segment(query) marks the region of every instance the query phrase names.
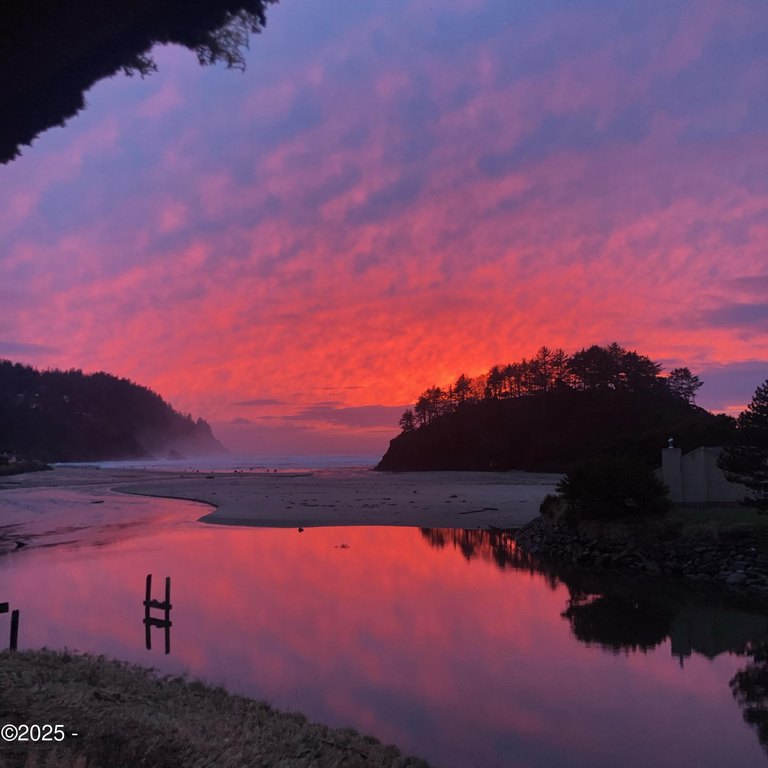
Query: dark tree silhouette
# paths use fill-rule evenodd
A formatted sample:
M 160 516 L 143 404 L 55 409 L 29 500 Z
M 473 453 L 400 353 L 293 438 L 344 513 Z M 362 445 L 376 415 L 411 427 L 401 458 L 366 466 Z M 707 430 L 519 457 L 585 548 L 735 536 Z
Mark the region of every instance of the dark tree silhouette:
M 436 549 L 443 550 L 450 544 L 456 550 L 468 561 L 477 559 L 492 563 L 501 570 L 507 569 L 524 570 L 531 573 L 540 572 L 546 576 L 547 571 L 524 552 L 516 547 L 513 530 L 491 530 L 442 528 L 420 528 L 420 533 L 429 544 Z M 552 583 L 550 587 L 555 588 L 556 583 Z
M 636 650 L 647 651 L 661 644 L 669 634 L 675 611 L 661 603 L 641 600 L 625 595 L 608 594 L 588 597 L 579 595 L 572 598 L 562 615 L 569 620 L 574 634 L 581 642 L 596 643 L 603 647 L 617 652 L 623 650 Z
M 471 399 L 472 397 L 472 382 L 463 372 L 457 379 L 453 387 L 454 398 L 457 406 Z
M 648 358 L 633 351 L 628 351 L 615 342 L 607 347 L 595 345 L 574 354 L 569 361 L 570 373 L 578 389 L 623 389 L 634 392 L 650 389 L 657 385 L 661 366 Z
M 440 387 L 434 386 L 426 390 L 419 398 L 414 408 L 414 414 L 417 425 L 422 426 L 431 423 L 439 417 L 450 410 L 452 410 L 449 393 L 444 391 Z
M 760 644 L 752 652 L 752 662 L 738 672 L 730 682 L 730 686 L 733 694 L 742 709 L 745 722 L 756 728 L 759 740 L 764 749 L 768 752 L 768 645 Z
M 584 391 L 601 390 L 622 390 L 632 392 L 652 391 L 660 386 L 661 366 L 636 352 L 626 350 L 615 342 L 607 347 L 595 345 L 580 351 L 569 357 L 560 347 L 553 350 L 543 345 L 533 358 L 491 367 L 487 373 L 474 380 L 462 373 L 453 386 L 444 391 L 439 387 L 431 387 L 419 396 L 414 410 L 415 426 L 420 427 L 430 424 L 440 416 L 454 411 L 462 404 L 476 401 L 478 391 L 484 400 L 504 400 L 537 393 L 572 389 Z M 676 369 L 677 373 L 664 379 L 670 391 L 674 391 L 669 381 L 683 382 L 680 371 L 687 371 L 687 382 L 692 392 L 700 386 L 698 378 L 685 369 Z M 684 386 L 680 383 L 675 394 Z
M 576 388 L 585 390 L 592 389 L 602 389 L 615 388 L 619 375 L 619 368 L 617 359 L 608 349 L 597 345 L 593 345 L 587 349 L 583 349 L 573 355 L 569 361 L 569 366 Z
M 12 452 L 23 458 L 50 461 L 67 461 L 151 457 L 163 458 L 171 450 L 183 453 L 212 454 L 226 451 L 215 438 L 206 422 L 177 412 L 157 394 L 128 380 L 101 373 L 87 375 L 79 370 L 41 372 L 29 367 L 0 359 L 0 451 Z
M 84 93 L 97 81 L 120 72 L 145 76 L 156 70 L 150 51 L 155 44 L 175 43 L 193 50 L 201 64 L 223 63 L 226 67 L 243 69 L 250 35 L 261 30 L 266 22 L 266 8 L 277 0 L 133 0 L 127 3 L 116 0 L 70 0 L 54 3 L 43 0 L 9 0 L 2 5 L 0 29 L 0 163 L 8 162 L 18 155 L 20 147 L 31 143 L 35 137 L 52 126 L 60 125 L 85 107 Z
M 569 516 L 575 519 L 612 519 L 630 516 L 637 517 L 664 513 L 668 507 L 667 488 L 639 459 L 623 456 L 601 456 L 583 461 L 574 466 L 557 486 L 557 490 L 567 502 Z
M 665 382 L 670 391 L 677 396 L 692 404 L 695 402 L 696 391 L 704 384 L 699 377 L 695 375 L 686 367 L 681 367 L 671 370 Z
M 566 471 L 575 461 L 608 453 L 638 457 L 648 468 L 658 465 L 660 448 L 673 433 L 683 451 L 703 445 L 723 445 L 730 437 L 734 419 L 714 415 L 692 405 L 680 391 L 674 393 L 659 364 L 645 356 L 614 343 L 607 346 L 592 345 L 569 356 L 562 350 L 542 346 L 532 358 L 494 366 L 485 374 L 472 378 L 462 373 L 448 389 L 432 386 L 419 395 L 411 417 L 404 414 L 400 422 L 402 433 L 390 442 L 390 448 L 378 466 L 381 470 L 488 469 L 523 469 L 543 471 Z M 695 390 L 698 378 L 692 374 L 683 378 L 677 373 L 673 381 L 686 381 Z
M 486 377 L 485 394 L 486 398 L 491 399 L 500 399 L 505 394 L 505 379 L 504 372 L 501 366 L 495 364 L 489 371 Z
M 413 410 L 409 408 L 403 414 L 399 421 L 399 425 L 404 433 L 412 431 L 416 428 L 416 419 Z
M 743 503 L 752 506 L 756 506 L 763 510 L 768 510 L 768 379 L 756 391 L 751 402 L 737 419 L 736 430 L 732 444 L 725 447 L 718 462 L 730 481 L 743 484 L 754 492 L 754 497 L 745 498 Z

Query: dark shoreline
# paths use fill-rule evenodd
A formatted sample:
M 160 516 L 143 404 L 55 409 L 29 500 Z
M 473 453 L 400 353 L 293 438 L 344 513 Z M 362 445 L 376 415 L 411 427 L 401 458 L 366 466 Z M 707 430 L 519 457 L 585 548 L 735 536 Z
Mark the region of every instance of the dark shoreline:
M 402 755 L 397 748 L 348 728 L 332 728 L 308 721 L 304 715 L 278 711 L 266 703 L 231 694 L 225 690 L 175 676 L 159 677 L 151 670 L 99 656 L 45 650 L 0 653 L 0 724 L 61 724 L 60 738 L 36 743 L 24 743 L 6 738 L 0 754 L 0 765 L 7 768 L 37 765 L 55 768 L 104 768 L 108 766 L 170 768 L 192 765 L 202 767 L 233 768 L 245 765 L 289 765 L 298 768 L 332 768 L 339 766 L 378 768 L 430 768 L 426 760 Z
M 561 520 L 540 516 L 515 531 L 516 546 L 526 555 L 543 564 L 591 572 L 608 577 L 613 574 L 628 577 L 655 577 L 678 581 L 682 585 L 716 594 L 742 607 L 768 612 L 768 528 L 702 526 L 700 530 L 682 532 L 671 528 L 647 526 L 641 522 L 622 529 L 582 524 L 569 525 Z

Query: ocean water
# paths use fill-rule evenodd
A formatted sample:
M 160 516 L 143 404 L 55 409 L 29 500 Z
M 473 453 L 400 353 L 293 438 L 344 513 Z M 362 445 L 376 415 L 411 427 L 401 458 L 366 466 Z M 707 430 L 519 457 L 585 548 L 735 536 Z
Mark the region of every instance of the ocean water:
M 354 469 L 373 469 L 381 459 L 381 455 L 339 454 L 273 455 L 254 454 L 226 454 L 228 455 L 170 459 L 149 460 L 144 459 L 130 460 L 62 463 L 56 466 L 93 466 L 116 469 L 145 469 L 159 471 L 179 472 L 185 471 L 215 473 L 220 472 L 231 472 L 304 471 Z

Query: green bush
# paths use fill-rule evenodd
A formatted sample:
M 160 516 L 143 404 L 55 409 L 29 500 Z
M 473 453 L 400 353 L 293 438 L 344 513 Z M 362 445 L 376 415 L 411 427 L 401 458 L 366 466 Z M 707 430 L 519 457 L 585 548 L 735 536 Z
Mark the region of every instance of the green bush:
M 567 502 L 569 518 L 573 520 L 589 519 L 604 520 L 619 519 L 663 514 L 668 509 L 667 488 L 643 463 L 631 457 L 621 456 L 605 456 L 582 462 L 572 468 L 558 485 L 557 490 Z

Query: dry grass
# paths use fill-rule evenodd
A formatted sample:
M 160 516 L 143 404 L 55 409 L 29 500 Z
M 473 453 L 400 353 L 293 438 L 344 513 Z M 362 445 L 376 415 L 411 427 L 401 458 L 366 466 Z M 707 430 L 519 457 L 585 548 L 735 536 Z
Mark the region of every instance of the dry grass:
M 0 768 L 203 768 L 211 765 L 220 768 L 356 768 L 430 768 L 423 760 L 401 756 L 398 750 L 351 730 L 334 730 L 307 721 L 303 715 L 276 711 L 268 705 L 178 677 L 159 678 L 146 669 L 103 658 L 42 650 L 0 654 L 0 723 L 62 723 L 65 731 L 79 733 L 58 744 L 24 745 L 0 742 Z

